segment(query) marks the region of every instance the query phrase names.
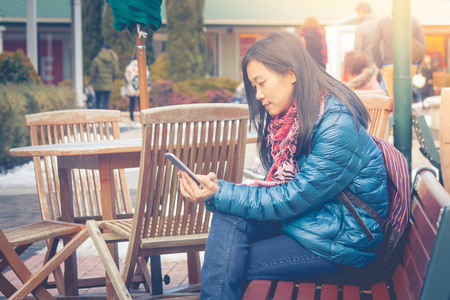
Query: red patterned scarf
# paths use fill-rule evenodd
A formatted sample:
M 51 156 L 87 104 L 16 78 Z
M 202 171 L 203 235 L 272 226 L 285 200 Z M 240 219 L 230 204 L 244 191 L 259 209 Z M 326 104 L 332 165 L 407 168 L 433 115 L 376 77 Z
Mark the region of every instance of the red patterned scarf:
M 283 116 L 275 116 L 269 125 L 268 129 L 269 133 L 267 137 L 267 142 L 272 149 L 271 153 L 273 160 L 273 164 L 266 177 L 266 181 L 272 181 L 285 182 L 291 180 L 298 171 L 298 165 L 294 155 L 297 148 L 297 140 L 299 125 L 298 113 L 296 104 L 294 102 Z
M 264 186 L 269 187 L 285 183 L 293 179 L 295 174 L 299 172 L 298 164 L 295 155 L 297 147 L 297 142 L 299 127 L 299 118 L 296 104 L 294 102 L 285 114 L 274 117 L 268 127 L 269 133 L 267 137 L 267 142 L 272 150 L 271 152 L 273 163 L 267 175 L 265 180 L 255 180 L 249 185 L 258 186 Z M 320 117 L 324 112 L 325 101 L 327 93 L 323 91 L 320 94 L 320 108 L 318 117 Z

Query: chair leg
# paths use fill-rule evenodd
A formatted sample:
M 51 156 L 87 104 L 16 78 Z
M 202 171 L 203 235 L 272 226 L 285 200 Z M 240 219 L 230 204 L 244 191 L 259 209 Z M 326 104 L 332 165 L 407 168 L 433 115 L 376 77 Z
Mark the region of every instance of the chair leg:
M 188 252 L 187 255 L 188 274 L 188 278 L 189 284 L 197 284 L 201 282 L 201 268 L 200 263 L 199 252 Z
M 151 276 L 149 271 L 147 267 L 148 259 L 148 257 L 139 257 L 136 265 L 136 269 L 135 274 L 141 275 L 143 278 L 142 283 L 147 293 L 150 293 L 150 288 L 152 283 L 151 280 Z M 137 283 L 133 285 L 135 289 L 137 289 L 139 285 L 140 282 Z
M 64 281 L 64 277 L 60 266 L 58 266 L 53 272 L 54 277 L 56 286 L 59 294 L 61 295 L 65 295 Z M 48 249 L 45 258 L 44 263 L 45 263 L 55 255 L 57 250 L 59 239 L 51 239 L 47 240 L 47 245 Z M 48 286 L 47 282 L 48 278 L 46 278 L 43 283 L 44 287 L 48 288 Z
M 0 274 L 0 292 L 5 296 L 8 298 L 15 293 L 17 289 L 16 289 L 14 285 L 13 286 L 7 278 L 2 274 Z
M 89 220 L 86 224 L 87 228 L 103 264 L 116 293 L 117 297 L 120 299 L 132 299 L 127 289 L 113 258 L 98 226 L 95 221 Z
M 35 277 L 26 266 L 1 230 L 0 231 L 0 242 L 2 245 L 2 250 L 4 259 L 6 260 L 8 264 L 21 281 L 25 283 L 30 279 Z M 24 299 L 31 291 L 37 299 L 55 299 L 40 283 L 42 282 L 38 282 L 37 284 L 24 295 L 19 298 L 15 297 L 18 291 L 14 291 L 16 292 L 7 299 Z M 7 293 L 9 293 L 14 290 L 8 285 Z M 2 280 L 6 279 L 2 274 Z
M 8 262 L 3 254 L 3 253 L 0 252 L 0 272 L 3 272 L 6 268 L 10 267 L 9 266 Z M 23 252 L 31 246 L 31 244 L 26 244 L 28 245 L 17 246 L 19 247 L 14 248 L 14 250 L 19 257 Z
M 22 299 L 32 291 L 44 280 L 48 277 L 48 275 L 71 255 L 89 236 L 87 229 L 84 229 L 79 232 L 57 253 L 46 263 L 44 264 L 42 268 L 33 275 L 10 299 Z
M 152 294 L 155 295 L 159 295 L 163 294 L 161 267 L 161 259 L 160 255 L 150 256 L 151 282 L 152 280 Z

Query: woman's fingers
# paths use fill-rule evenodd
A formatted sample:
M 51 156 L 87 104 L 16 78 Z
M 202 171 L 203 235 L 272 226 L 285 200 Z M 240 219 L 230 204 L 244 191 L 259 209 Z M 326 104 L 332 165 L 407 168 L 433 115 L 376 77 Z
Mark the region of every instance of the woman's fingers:
M 216 178 L 216 175 L 214 174 L 206 176 L 202 175 L 197 175 L 196 173 L 196 177 L 205 187 L 200 187 L 188 174 L 184 172 L 180 172 L 180 190 L 183 196 L 188 200 L 198 203 L 202 202 L 205 198 L 217 192 L 219 188 L 218 184 L 217 184 L 209 179 L 208 176 L 212 178 Z

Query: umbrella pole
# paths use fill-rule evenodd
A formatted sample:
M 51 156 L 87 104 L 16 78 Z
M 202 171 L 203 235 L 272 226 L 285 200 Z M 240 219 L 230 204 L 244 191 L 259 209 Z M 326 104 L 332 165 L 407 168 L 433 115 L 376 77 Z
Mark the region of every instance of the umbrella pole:
M 147 75 L 146 52 L 145 40 L 147 36 L 147 32 L 141 31 L 141 26 L 137 23 L 135 32 L 136 38 L 136 53 L 138 65 L 139 90 L 140 98 L 140 108 L 141 110 L 149 108 L 149 99 L 148 94 Z

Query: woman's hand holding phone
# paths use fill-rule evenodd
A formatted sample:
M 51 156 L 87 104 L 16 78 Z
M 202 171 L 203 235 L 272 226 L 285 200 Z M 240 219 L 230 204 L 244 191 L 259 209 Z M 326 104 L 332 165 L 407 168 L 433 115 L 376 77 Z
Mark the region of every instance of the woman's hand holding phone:
M 174 155 L 171 153 L 166 153 L 165 156 L 172 161 L 172 163 L 180 169 L 179 173 L 180 179 L 180 190 L 183 196 L 188 200 L 197 203 L 202 203 L 204 199 L 211 195 L 216 193 L 219 189 L 217 177 L 215 173 L 210 173 L 207 175 L 201 175 L 195 174 Z

